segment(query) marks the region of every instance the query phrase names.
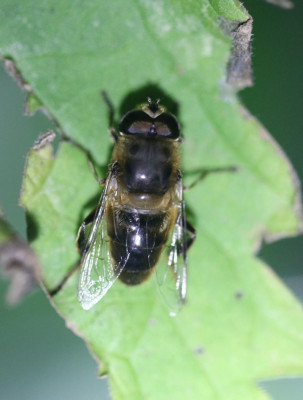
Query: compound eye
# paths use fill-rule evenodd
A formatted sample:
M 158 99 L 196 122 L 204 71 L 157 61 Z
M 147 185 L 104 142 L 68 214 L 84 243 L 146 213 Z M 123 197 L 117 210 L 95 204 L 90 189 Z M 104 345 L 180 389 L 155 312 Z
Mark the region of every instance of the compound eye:
M 180 137 L 180 127 L 176 117 L 172 114 L 165 112 L 159 115 L 155 118 L 153 118 L 145 112 L 141 110 L 134 110 L 127 113 L 122 119 L 119 126 L 119 130 L 122 134 L 129 135 L 133 135 L 149 137 L 161 137 L 175 140 Z
M 167 113 L 163 113 L 156 118 L 155 124 L 157 132 L 158 135 L 164 137 L 172 139 L 178 139 L 180 136 L 180 127 L 178 122 L 176 118 L 173 114 Z
M 120 123 L 119 128 L 120 132 L 124 134 L 135 135 L 142 135 L 146 136 L 150 130 L 153 121 L 145 112 L 138 110 L 134 110 L 136 111 L 131 111 L 126 114 L 122 119 Z

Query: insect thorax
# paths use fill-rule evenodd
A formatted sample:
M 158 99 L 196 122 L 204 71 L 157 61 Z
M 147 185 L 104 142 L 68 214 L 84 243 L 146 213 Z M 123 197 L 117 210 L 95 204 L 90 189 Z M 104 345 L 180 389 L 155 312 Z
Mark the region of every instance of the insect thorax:
M 119 175 L 120 183 L 124 186 L 126 191 L 130 193 L 135 193 L 157 195 L 163 196 L 169 189 L 173 187 L 176 182 L 180 161 L 179 148 L 179 143 L 169 139 L 155 139 L 140 137 L 120 137 L 118 142 L 115 147 L 113 155 L 113 161 L 117 161 L 120 166 L 120 171 Z

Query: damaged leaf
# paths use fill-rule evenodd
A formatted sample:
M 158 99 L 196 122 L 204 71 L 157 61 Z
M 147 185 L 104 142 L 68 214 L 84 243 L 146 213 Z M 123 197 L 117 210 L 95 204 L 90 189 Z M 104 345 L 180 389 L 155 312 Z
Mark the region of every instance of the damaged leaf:
M 227 21 L 222 21 L 222 28 L 224 25 L 224 31 L 229 34 L 232 39 L 233 43 L 230 59 L 228 64 L 227 79 L 226 78 L 227 83 L 239 88 L 244 88 L 253 84 L 252 79 L 252 75 L 251 56 L 252 52 L 251 41 L 253 20 L 250 16 L 248 20 L 235 26 L 234 23 L 227 23 Z

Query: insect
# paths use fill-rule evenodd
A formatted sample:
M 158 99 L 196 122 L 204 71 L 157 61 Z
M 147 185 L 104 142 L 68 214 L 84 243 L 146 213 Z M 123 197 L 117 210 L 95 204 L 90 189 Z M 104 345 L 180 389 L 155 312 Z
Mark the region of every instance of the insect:
M 154 102 L 148 97 L 148 103 L 142 105 L 140 109 L 131 110 L 123 116 L 119 125 L 119 133 L 111 130 L 115 143 L 111 161 L 103 192 L 96 209 L 81 225 L 78 236 L 79 246 L 82 250 L 81 268 L 79 282 L 78 297 L 83 309 L 89 309 L 103 297 L 118 278 L 127 285 L 138 285 L 155 273 L 160 291 L 172 314 L 176 312 L 181 304 L 185 302 L 186 294 L 187 262 L 187 249 L 194 239 L 195 231 L 186 220 L 182 178 L 180 167 L 180 155 L 179 148 L 181 141 L 180 126 L 175 116 L 167 111 L 159 104 L 159 100 Z M 159 262 L 163 257 L 162 267 L 158 266 Z

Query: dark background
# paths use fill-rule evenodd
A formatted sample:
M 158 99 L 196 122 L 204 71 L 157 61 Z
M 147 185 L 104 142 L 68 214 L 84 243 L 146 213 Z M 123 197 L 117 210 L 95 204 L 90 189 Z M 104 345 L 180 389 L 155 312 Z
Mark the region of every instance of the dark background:
M 0 280 L 0 318 L 1 322 L 0 337 L 0 376 L 1 398 L 8 400 L 47 400 L 72 398 L 74 400 L 91 399 L 108 399 L 107 388 L 107 381 L 96 379 L 96 363 L 89 354 L 82 340 L 76 337 L 65 327 L 64 322 L 55 312 L 42 292 L 37 290 L 25 299 L 21 305 L 15 308 L 7 308 L 4 303 L 4 293 L 8 283 Z M 255 86 L 241 92 L 239 96 L 250 111 L 264 124 L 288 155 L 302 182 L 303 176 L 302 96 L 303 76 L 303 4 L 298 0 L 293 10 L 284 10 L 266 3 L 261 0 L 245 0 L 244 4 L 254 18 L 253 63 Z M 23 209 L 17 207 L 22 174 L 26 153 L 38 135 L 53 127 L 50 121 L 39 112 L 33 117 L 23 116 L 25 95 L 0 66 L 0 133 L 1 137 L 0 160 L 0 202 L 7 218 L 18 232 L 25 237 L 25 226 Z M 296 238 L 285 239 L 263 247 L 259 255 L 269 263 L 284 281 L 299 298 L 303 299 L 303 235 Z M 268 381 L 261 384 L 276 400 L 301 400 L 303 391 L 303 378 Z

